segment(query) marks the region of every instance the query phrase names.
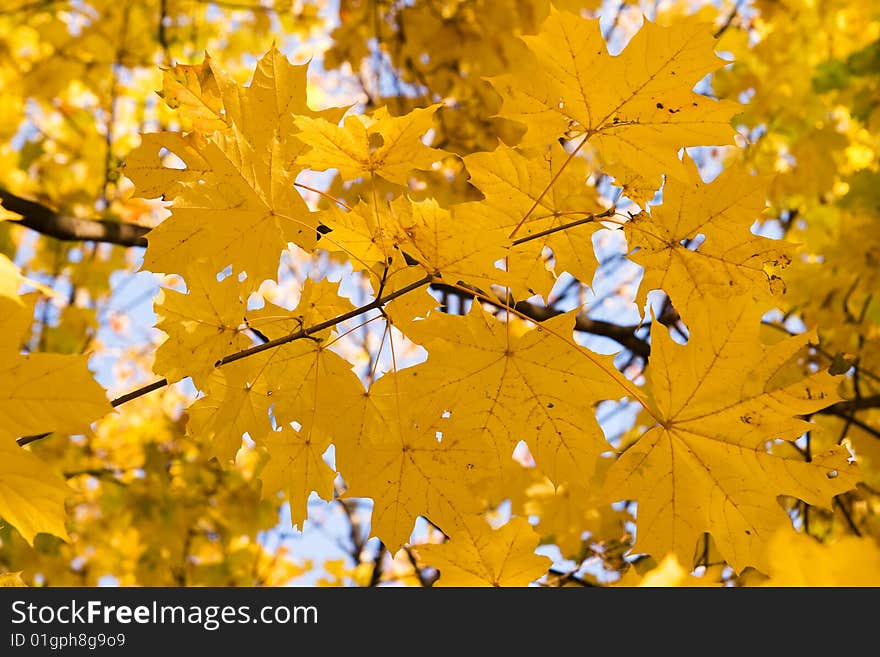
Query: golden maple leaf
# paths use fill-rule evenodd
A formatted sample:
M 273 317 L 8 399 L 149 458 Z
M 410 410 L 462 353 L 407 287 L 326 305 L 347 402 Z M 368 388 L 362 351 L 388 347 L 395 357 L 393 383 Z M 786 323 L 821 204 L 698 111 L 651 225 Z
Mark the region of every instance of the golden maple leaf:
M 429 544 L 419 545 L 415 550 L 426 564 L 439 570 L 439 578 L 435 586 L 470 586 L 523 587 L 545 574 L 552 563 L 549 558 L 534 553 L 540 539 L 525 518 L 513 518 L 497 529 L 493 529 L 482 516 L 467 517 L 454 536 L 446 543 L 434 545 Z
M 48 470 L 45 462 L 21 448 L 7 436 L 0 436 L 0 512 L 0 518 L 13 525 L 31 546 L 36 534 L 45 532 L 67 540 L 68 536 L 65 526 L 65 500 L 72 492 L 65 480 Z
M 752 234 L 749 229 L 760 216 L 765 204 L 769 180 L 757 179 L 741 166 L 730 167 L 711 183 L 702 182 L 693 161 L 685 157 L 685 165 L 691 176 L 690 183 L 669 179 L 664 187 L 663 204 L 635 217 L 623 226 L 631 250 L 630 259 L 644 267 L 645 275 L 640 287 L 638 301 L 643 307 L 648 292 L 657 288 L 666 291 L 685 322 L 696 305 L 746 294 L 766 302 L 785 288 L 773 269 L 786 266 L 791 261 L 794 245 Z
M 308 428 L 301 432 L 291 428 L 283 428 L 278 431 L 272 431 L 254 441 L 260 446 L 265 447 L 269 454 L 269 459 L 260 473 L 263 498 L 270 497 L 282 490 L 289 503 L 292 524 L 302 527 L 304 522 L 308 517 L 307 499 L 313 490 L 326 500 L 333 499 L 335 473 L 321 457 L 331 443 L 329 434 L 321 434 Z
M 195 384 L 201 388 L 213 370 L 216 362 L 223 357 L 253 345 L 254 340 L 247 332 L 246 317 L 247 293 L 243 294 L 236 276 L 229 276 L 218 283 L 213 267 L 204 264 L 191 267 L 186 274 L 188 291 L 184 293 L 171 289 L 161 290 L 154 303 L 158 320 L 155 326 L 168 335 L 156 351 L 153 371 L 173 382 L 188 376 L 192 377 Z
M 766 570 L 765 544 L 779 525 L 789 520 L 776 499 L 778 495 L 792 495 L 810 504 L 828 507 L 833 496 L 854 487 L 859 475 L 844 446 L 813 455 L 811 460 L 776 455 L 769 447 L 774 440 L 792 441 L 815 426 L 797 416 L 812 413 L 837 401 L 838 379 L 824 371 L 790 381 L 776 379 L 780 371 L 814 337 L 805 333 L 767 348 L 759 339 L 761 310 L 745 296 L 719 304 L 705 304 L 693 312 L 690 341 L 686 346 L 676 345 L 665 331 L 654 330 L 649 368 L 650 410 L 658 423 L 622 454 L 609 473 L 605 484 L 607 500 L 635 499 L 638 503 L 638 532 L 635 550 L 656 555 L 674 553 L 681 564 L 692 564 L 697 541 L 704 531 L 710 533 L 725 560 L 738 571 L 750 564 Z
M 485 200 L 474 207 L 476 214 L 507 237 L 526 216 L 527 220 L 516 232 L 520 239 L 562 227 L 589 216 L 603 212 L 593 188 L 587 186 L 588 168 L 583 158 L 570 159 L 562 147 L 555 143 L 548 147 L 519 151 L 501 144 L 492 153 L 474 153 L 463 158 L 470 175 L 470 182 L 484 194 Z M 530 293 L 547 294 L 555 281 L 547 273 L 543 261 L 537 256 L 546 245 L 553 253 L 557 275 L 566 272 L 586 283 L 590 284 L 597 265 L 592 244 L 592 234 L 603 225 L 596 219 L 516 245 L 505 239 L 511 247 L 508 263 L 512 278 L 523 281 L 523 285 Z M 530 296 L 519 291 L 519 296 Z
M 511 453 L 521 440 L 526 442 L 539 468 L 556 484 L 590 481 L 599 454 L 608 447 L 595 418 L 594 405 L 602 398 L 624 396 L 626 391 L 610 357 L 598 355 L 578 347 L 570 338 L 574 322 L 573 312 L 558 316 L 527 330 L 514 317 L 506 324 L 486 312 L 476 302 L 467 316 L 462 317 L 433 313 L 425 320 L 412 325 L 410 334 L 430 352 L 426 363 L 398 371 L 399 388 L 408 399 L 414 397 L 432 405 L 435 413 L 449 412 L 449 419 L 444 434 L 475 443 L 482 442 L 492 450 L 497 477 L 514 464 Z
M 171 132 L 142 134 L 142 144 L 128 156 L 123 171 L 135 184 L 140 197 L 161 197 L 172 202 L 172 215 L 150 233 L 143 266 L 156 272 L 183 273 L 195 261 L 207 262 L 219 271 L 231 264 L 236 273 L 246 271 L 253 290 L 264 280 L 276 278 L 279 256 L 290 240 L 306 251 L 315 248 L 317 224 L 294 186 L 297 172 L 292 166 L 306 146 L 296 136 L 295 112 L 323 121 L 337 121 L 345 110 L 337 107 L 315 113 L 307 105 L 306 65 L 291 65 L 274 47 L 260 60 L 250 85 L 242 88 L 217 72 L 207 59 L 200 70 L 182 69 L 167 78 L 166 98 L 186 99 L 186 107 L 191 107 L 199 95 L 201 107 L 218 114 L 211 135 L 195 134 L 187 137 Z M 165 151 L 176 156 L 184 165 L 166 160 Z M 214 83 L 206 81 L 210 69 Z
M 281 253 L 291 240 L 307 250 L 314 248 L 317 227 L 305 203 L 294 187 L 295 176 L 290 167 L 300 149 L 285 150 L 285 146 L 294 142 L 273 140 L 270 149 L 257 149 L 236 126 L 215 134 L 198 148 L 195 142 L 186 143 L 175 133 L 143 134 L 141 146 L 127 158 L 125 173 L 134 181 L 140 195 L 147 197 L 164 188 L 160 195 L 171 202 L 172 215 L 149 233 L 143 268 L 166 273 L 183 273 L 194 262 L 208 262 L 219 271 L 231 264 L 235 273 L 247 271 L 249 283 L 255 290 L 263 280 L 276 278 Z M 164 149 L 179 157 L 187 168 L 181 170 L 163 163 L 158 156 Z
M 522 289 L 521 281 L 511 273 L 496 267 L 496 262 L 505 258 L 508 253 L 506 234 L 484 216 L 481 204 L 469 203 L 457 205 L 450 210 L 443 208 L 433 199 L 413 201 L 406 196 L 401 196 L 386 204 L 361 203 L 348 212 L 334 207 L 320 213 L 320 222 L 332 230 L 318 241 L 326 250 L 348 254 L 356 268 L 370 270 L 375 263 L 387 264 L 392 272 L 411 266 L 421 267 L 426 273 L 454 284 L 463 281 L 487 290 L 494 284 Z
M 248 133 L 251 142 L 265 146 L 274 137 L 288 139 L 295 131 L 293 125 L 294 115 L 325 118 L 332 122 L 339 121 L 346 108 L 330 108 L 319 111 L 312 110 L 307 103 L 308 64 L 294 65 L 274 46 L 258 60 L 250 84 L 242 88 L 206 53 L 202 63 L 193 65 L 178 64 L 163 70 L 163 88 L 159 93 L 169 107 L 175 110 L 188 121 L 196 132 L 204 135 L 236 125 Z
M 301 131 L 296 137 L 311 148 L 301 160 L 304 166 L 321 171 L 335 167 L 346 181 L 376 174 L 393 183 L 405 185 L 413 169 L 428 170 L 446 155 L 443 151 L 431 148 L 422 144 L 421 137 L 432 128 L 432 117 L 441 105 L 437 104 L 426 108 L 418 108 L 401 117 L 392 117 L 384 105 L 369 115 L 349 115 L 341 127 L 323 118 L 297 117 L 295 123 Z
M 0 587 L 25 587 L 26 585 L 21 577 L 21 571 L 17 572 L 13 572 L 0 574 Z
M 316 340 L 302 339 L 225 365 L 212 373 L 203 389 L 205 395 L 188 408 L 189 418 L 188 433 L 210 443 L 213 453 L 223 459 L 232 459 L 240 447 L 243 434 L 262 436 L 272 429 L 272 419 L 279 425 L 298 422 L 306 434 L 312 430 L 331 435 L 338 422 L 339 413 L 334 406 L 342 400 L 363 394 L 363 388 L 354 374 L 349 363 Z
M 163 89 L 158 93 L 170 108 L 176 110 L 197 132 L 208 133 L 228 127 L 225 115 L 221 87 L 228 88 L 230 81 L 206 52 L 203 63 L 191 65 L 178 64 L 163 70 Z
M 183 293 L 170 289 L 163 290 L 157 298 L 155 308 L 159 320 L 155 326 L 168 335 L 157 350 L 153 370 L 173 382 L 189 375 L 198 388 L 205 385 L 218 360 L 252 346 L 255 341 L 253 335 L 268 341 L 341 315 L 353 308 L 349 300 L 338 295 L 338 284 L 305 280 L 297 308 L 291 311 L 269 303 L 258 309 L 248 309 L 250 288 L 240 283 L 235 276 L 229 276 L 218 282 L 212 266 L 198 264 L 188 268 L 185 277 L 189 291 Z M 319 337 L 327 334 L 329 329 L 313 335 Z
M 512 72 L 490 80 L 505 100 L 499 116 L 527 124 L 523 146 L 546 145 L 563 136 L 578 137 L 596 147 L 606 170 L 613 176 L 630 180 L 636 162 L 640 177 L 651 181 L 653 190 L 659 187 L 663 175 L 686 180 L 678 154 L 679 148 L 700 145 L 722 145 L 732 143 L 734 133 L 729 121 L 739 106 L 733 102 L 712 100 L 691 90 L 698 81 L 724 64 L 714 53 L 711 26 L 689 17 L 670 27 L 661 27 L 647 21 L 619 56 L 609 55 L 597 20 L 590 20 L 565 12 L 552 11 L 537 36 L 522 36 L 533 57 L 515 62 Z
M 338 427 L 335 439 L 337 466 L 347 485 L 346 497 L 368 497 L 374 501 L 371 533 L 381 538 L 392 553 L 408 541 L 417 517 L 424 516 L 449 534 L 453 534 L 465 515 L 479 513 L 483 505 L 481 496 L 475 493 L 473 486 L 480 478 L 485 477 L 495 456 L 490 448 L 477 441 L 446 436 L 437 440 L 445 425 L 440 417 L 434 421 L 425 411 L 426 401 L 415 395 L 403 397 L 400 387 L 408 383 L 391 374 L 387 374 L 375 382 L 368 393 L 360 394 L 360 404 L 350 403 L 340 409 L 346 417 L 345 425 Z

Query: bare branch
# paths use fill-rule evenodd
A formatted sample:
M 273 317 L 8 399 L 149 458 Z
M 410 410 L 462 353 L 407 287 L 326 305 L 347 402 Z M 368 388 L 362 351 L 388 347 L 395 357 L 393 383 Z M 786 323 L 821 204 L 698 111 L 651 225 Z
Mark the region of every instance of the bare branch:
M 378 297 L 373 301 L 340 316 L 322 322 L 311 327 L 305 328 L 277 339 L 266 342 L 222 358 L 215 363 L 215 368 L 276 347 L 301 339 L 306 338 L 313 334 L 335 326 L 340 323 L 359 316 L 371 310 L 378 309 L 388 302 L 426 285 L 432 281 L 433 277 L 429 275 L 384 297 Z
M 742 5 L 744 0 L 738 0 L 726 18 L 723 24 L 717 29 L 713 35 L 716 39 L 720 38 L 732 25 Z
M 8 210 L 21 215 L 21 219 L 9 220 L 45 235 L 64 241 L 90 241 L 110 243 L 128 247 L 146 247 L 147 241 L 145 235 L 151 228 L 130 223 L 80 218 L 62 214 L 45 205 L 16 195 L 0 187 L 0 204 Z

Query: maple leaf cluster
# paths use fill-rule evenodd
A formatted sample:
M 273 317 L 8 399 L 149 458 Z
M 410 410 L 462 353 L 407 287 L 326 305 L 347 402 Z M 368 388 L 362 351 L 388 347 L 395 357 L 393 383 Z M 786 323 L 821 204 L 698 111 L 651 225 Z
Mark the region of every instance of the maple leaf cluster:
M 744 107 L 693 91 L 702 78 L 722 68 L 711 26 L 692 16 L 666 27 L 647 21 L 617 56 L 610 53 L 597 20 L 550 8 L 487 80 L 501 102 L 483 117 L 511 128 L 487 149 L 460 153 L 435 142 L 437 130 L 465 110 L 447 99 L 394 112 L 389 104 L 359 113 L 348 106 L 314 110 L 307 100 L 308 65 L 294 65 L 274 46 L 259 60 L 248 84 L 241 84 L 212 60 L 165 68 L 161 95 L 179 127 L 144 134 L 121 168 L 141 199 L 161 198 L 171 214 L 148 233 L 142 268 L 173 280 L 154 302 L 162 339 L 151 367 L 165 386 L 189 378 L 200 394 L 185 408 L 186 435 L 226 471 L 252 470 L 264 501 L 288 500 L 292 523 L 301 527 L 309 517 L 308 497 L 373 500 L 370 531 L 392 555 L 409 545 L 420 517 L 446 541 L 416 545 L 409 558 L 439 570 L 441 585 L 525 585 L 547 574 L 550 561 L 534 551 L 548 533 L 567 555 L 580 548 L 580 539 L 550 528 L 556 517 L 581 514 L 559 523 L 600 531 L 595 509 L 603 506 L 621 528 L 621 503 L 636 514 L 633 553 L 664 559 L 655 580 L 684 582 L 704 539 L 738 573 L 750 566 L 784 581 L 801 581 L 797 566 L 780 567 L 772 555 L 795 538 L 780 495 L 828 509 L 836 496 L 854 489 L 861 475 L 846 444 L 802 454 L 791 447 L 817 426 L 807 418 L 841 400 L 841 377 L 803 362 L 818 338 L 814 331 L 770 341 L 761 320 L 783 304 L 785 270 L 796 257 L 797 245 L 753 233 L 775 180 L 736 160 L 708 183 L 685 148 L 734 144 L 732 120 Z M 25 282 L 17 266 L 4 259 L 0 261 L 3 336 L 0 388 L 0 514 L 30 543 L 40 531 L 64 537 L 64 481 L 47 476 L 41 460 L 14 444 L 16 438 L 47 432 L 79 433 L 112 410 L 81 356 L 19 352 L 33 310 L 16 291 Z M 589 285 L 598 268 L 594 243 L 599 231 L 614 231 L 644 274 L 634 299 L 652 333 L 644 378 L 628 377 L 610 356 L 585 347 L 574 331 L 584 306 L 536 320 L 521 305 L 545 303 L 566 276 Z M 306 278 L 294 307 L 272 303 L 268 291 L 290 253 L 348 269 L 342 283 Z M 639 422 L 623 441 L 609 441 L 596 417 L 596 408 L 607 401 L 639 407 Z M 369 323 L 382 335 L 367 376 L 358 376 L 342 338 Z M 622 212 L 598 192 L 598 169 L 639 212 Z M 344 290 L 349 280 L 364 281 L 371 295 L 355 303 Z M 442 180 L 462 175 L 469 196 L 446 194 Z M 462 312 L 454 315 L 436 293 L 446 290 L 462 298 Z M 510 499 L 514 517 L 503 524 L 492 513 Z M 335 174 L 332 187 L 315 188 L 316 171 Z M 652 292 L 664 292 L 670 302 L 660 309 Z M 840 543 L 840 553 L 862 547 Z M 377 369 L 384 350 L 388 368 Z

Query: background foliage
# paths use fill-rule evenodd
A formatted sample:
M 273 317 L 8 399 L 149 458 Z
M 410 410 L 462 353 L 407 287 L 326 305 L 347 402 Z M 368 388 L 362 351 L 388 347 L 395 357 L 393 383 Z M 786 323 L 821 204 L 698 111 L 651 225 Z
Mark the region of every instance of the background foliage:
M 415 1 L 8 0 L 0 6 L 0 512 L 0 579 L 32 585 L 379 585 L 818 585 L 880 583 L 880 450 L 880 174 L 878 170 L 880 4 L 850 0 L 596 2 L 491 0 Z

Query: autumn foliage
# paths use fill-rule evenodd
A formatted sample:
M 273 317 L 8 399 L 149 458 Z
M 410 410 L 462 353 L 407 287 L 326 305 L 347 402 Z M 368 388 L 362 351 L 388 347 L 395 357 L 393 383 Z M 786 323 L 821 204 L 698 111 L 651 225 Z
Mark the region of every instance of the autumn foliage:
M 533 0 L 303 1 L 102 0 L 43 2 L 10 1 L 0 11 L 0 159 L 0 574 L 3 582 L 30 584 L 331 585 L 847 585 L 880 583 L 880 328 L 880 90 L 880 15 L 859 2 L 609 3 Z

